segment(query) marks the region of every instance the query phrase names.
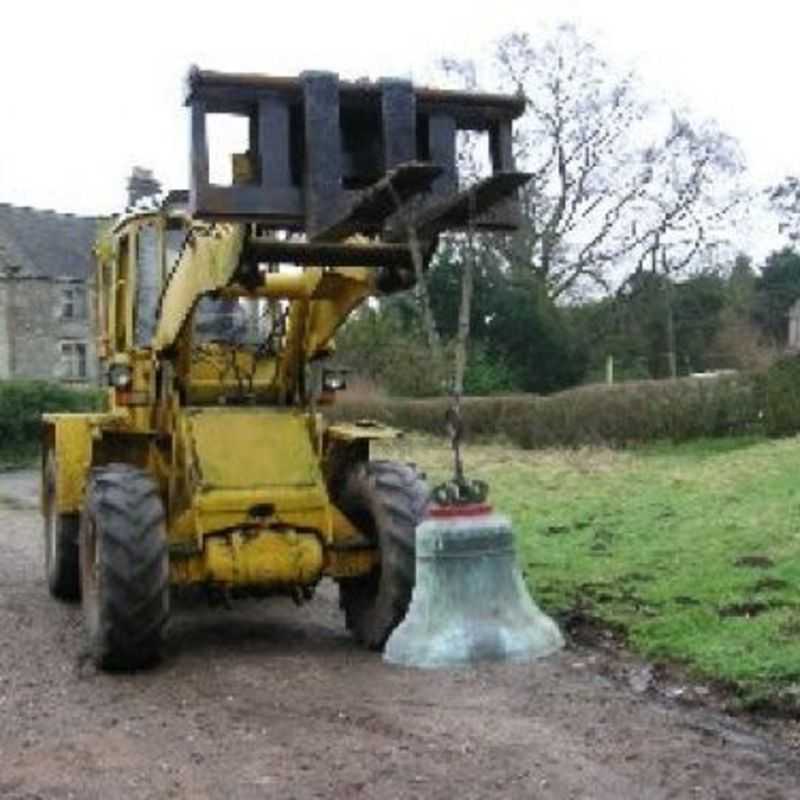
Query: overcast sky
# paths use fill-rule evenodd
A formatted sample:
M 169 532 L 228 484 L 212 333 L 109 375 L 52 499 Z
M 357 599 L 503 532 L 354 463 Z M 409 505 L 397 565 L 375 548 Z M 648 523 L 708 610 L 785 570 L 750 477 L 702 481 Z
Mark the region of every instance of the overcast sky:
M 789 173 L 800 174 L 800 94 L 797 89 L 797 42 L 800 31 L 800 5 L 789 0 L 673 0 L 663 3 L 629 0 L 447 1 L 341 2 L 198 2 L 137 0 L 133 2 L 49 2 L 8 0 L 3 5 L 3 34 L 0 50 L 0 202 L 83 213 L 109 213 L 122 207 L 124 181 L 134 163 L 148 166 L 168 188 L 187 186 L 188 124 L 182 102 L 183 79 L 190 64 L 222 70 L 291 74 L 310 68 L 329 69 L 348 77 L 397 75 L 424 79 L 440 56 L 478 57 L 490 51 L 494 40 L 513 29 L 539 33 L 543 26 L 565 20 L 575 21 L 584 35 L 595 39 L 609 61 L 635 66 L 650 90 L 718 120 L 723 129 L 740 140 L 756 183 L 766 185 Z

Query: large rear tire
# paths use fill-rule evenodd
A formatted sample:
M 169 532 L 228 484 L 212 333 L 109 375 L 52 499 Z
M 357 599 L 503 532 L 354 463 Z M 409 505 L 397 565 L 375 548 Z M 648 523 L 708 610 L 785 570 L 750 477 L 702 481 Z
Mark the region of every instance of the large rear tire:
M 53 597 L 66 601 L 77 601 L 80 597 L 79 540 L 79 515 L 58 513 L 57 480 L 58 467 L 54 451 L 50 449 L 47 453 L 45 462 L 42 488 L 43 494 L 45 564 L 46 577 L 49 591 Z
M 389 461 L 357 463 L 346 476 L 336 497 L 336 501 L 343 513 L 366 535 L 378 545 L 380 552 L 380 565 L 368 575 L 340 580 L 340 604 L 345 614 L 346 626 L 358 641 L 371 649 L 381 649 L 391 633 L 404 617 L 410 603 L 415 577 L 415 533 L 427 510 L 429 491 L 423 478 L 413 466 Z
M 155 482 L 145 471 L 125 464 L 112 464 L 92 471 L 80 528 L 80 554 L 83 609 L 92 658 L 98 667 L 109 670 L 129 670 L 151 665 L 159 659 L 169 612 L 169 564 L 163 505 Z

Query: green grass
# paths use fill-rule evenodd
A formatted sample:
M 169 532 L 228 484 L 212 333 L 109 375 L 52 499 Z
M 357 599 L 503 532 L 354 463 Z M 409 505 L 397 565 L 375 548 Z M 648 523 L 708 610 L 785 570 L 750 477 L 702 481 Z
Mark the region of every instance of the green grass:
M 630 647 L 652 659 L 683 663 L 699 676 L 721 680 L 739 688 L 743 702 L 754 704 L 767 699 L 800 705 L 800 441 L 796 439 L 772 440 L 741 438 L 702 440 L 680 445 L 662 444 L 624 451 L 593 449 L 528 452 L 497 445 L 467 447 L 466 462 L 469 473 L 490 482 L 493 506 L 512 517 L 522 566 L 537 601 L 557 616 L 577 608 L 625 631 Z M 427 468 L 433 483 L 445 476 L 449 468 L 449 452 L 443 442 L 413 438 L 388 449 Z

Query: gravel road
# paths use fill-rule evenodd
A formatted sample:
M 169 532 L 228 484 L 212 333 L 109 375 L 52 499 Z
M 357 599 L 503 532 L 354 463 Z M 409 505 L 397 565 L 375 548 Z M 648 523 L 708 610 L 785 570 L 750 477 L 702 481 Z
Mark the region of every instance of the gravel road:
M 151 672 L 123 675 L 98 674 L 83 654 L 80 609 L 51 600 L 44 586 L 35 472 L 0 475 L 0 797 L 5 799 L 236 798 L 423 798 L 552 798 L 604 800 L 678 798 L 800 798 L 800 754 L 756 728 L 707 710 L 686 707 L 605 677 L 593 650 L 574 647 L 548 661 L 522 666 L 495 665 L 452 672 L 421 672 L 385 666 L 377 655 L 356 649 L 343 629 L 332 589 L 324 587 L 304 609 L 282 601 L 243 603 L 232 610 L 183 605 L 175 612 L 167 660 Z

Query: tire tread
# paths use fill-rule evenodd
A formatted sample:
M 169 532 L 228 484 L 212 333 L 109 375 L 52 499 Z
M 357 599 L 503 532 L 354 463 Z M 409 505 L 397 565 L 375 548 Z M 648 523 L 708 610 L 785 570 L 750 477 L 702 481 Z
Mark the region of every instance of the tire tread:
M 101 590 L 98 594 L 99 613 L 96 629 L 89 631 L 95 662 L 103 669 L 134 669 L 151 664 L 159 659 L 169 615 L 169 580 L 167 540 L 164 526 L 165 514 L 155 481 L 144 471 L 126 464 L 111 464 L 93 471 L 87 502 L 86 512 L 92 519 L 96 529 L 100 552 Z
M 346 626 L 358 641 L 371 649 L 381 649 L 392 631 L 404 617 L 411 599 L 415 573 L 415 529 L 427 511 L 429 493 L 423 478 L 413 465 L 389 461 L 373 461 L 356 464 L 341 484 L 342 492 L 336 500 L 342 510 L 355 524 L 372 528 L 364 531 L 376 539 L 381 551 L 380 572 L 340 581 L 340 604 L 344 611 Z

